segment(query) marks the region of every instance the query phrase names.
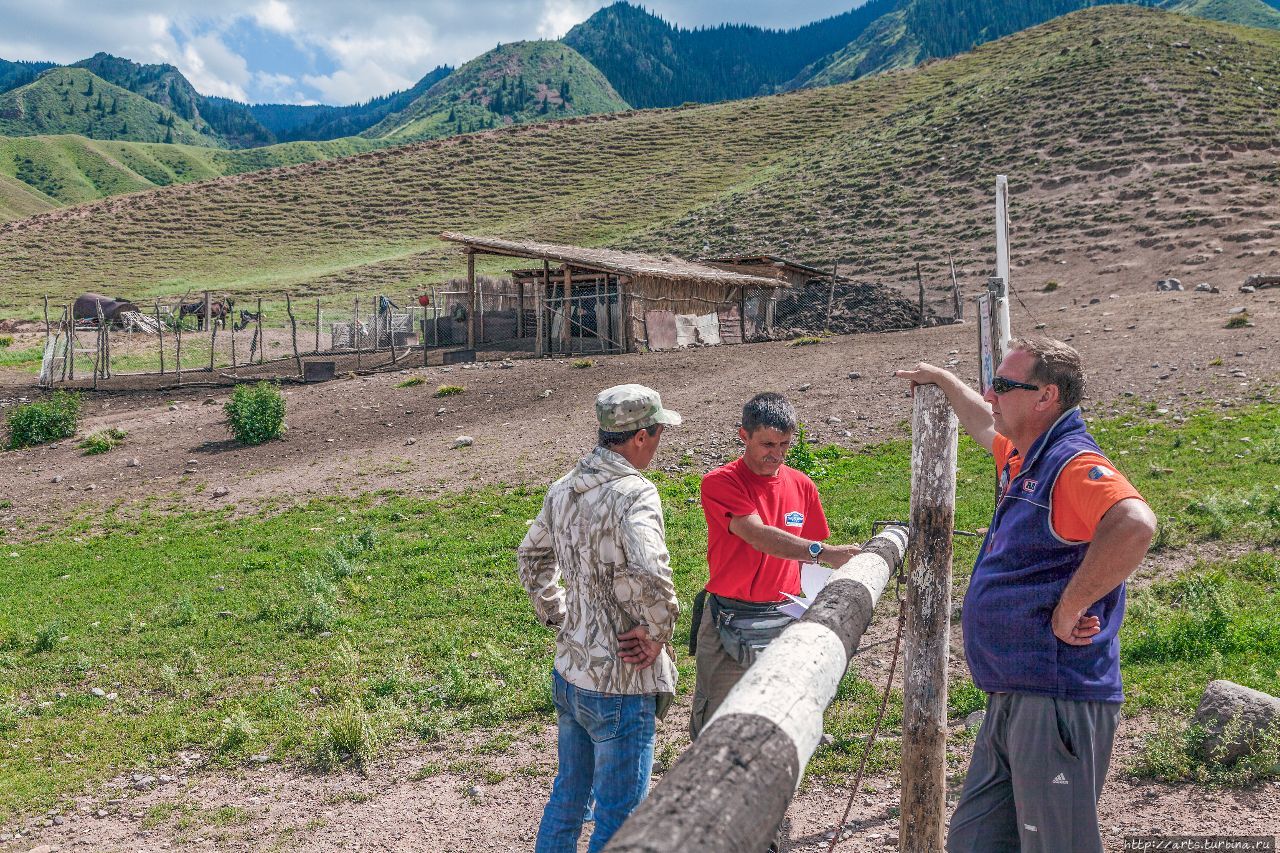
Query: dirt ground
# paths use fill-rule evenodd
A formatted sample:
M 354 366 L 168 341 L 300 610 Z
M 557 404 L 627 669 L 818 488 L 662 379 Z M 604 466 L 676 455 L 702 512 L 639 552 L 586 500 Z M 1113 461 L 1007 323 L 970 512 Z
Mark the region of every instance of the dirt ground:
M 497 482 L 546 484 L 593 442 L 591 399 L 600 388 L 628 380 L 655 386 L 687 420 L 665 436 L 657 465 L 670 465 L 688 452 L 704 468 L 736 454 L 735 425 L 740 404 L 757 390 L 786 391 L 819 440 L 856 446 L 902 435 L 910 410 L 905 389 L 890 372 L 921 359 L 953 366 L 964 378 L 975 380 L 976 328 L 970 324 L 901 332 L 835 337 L 820 345 L 792 347 L 777 343 L 602 358 L 585 370 L 557 360 L 424 368 L 288 389 L 288 433 L 282 441 L 245 449 L 228 442 L 220 411 L 226 389 L 88 396 L 83 432 L 116 425 L 129 433 L 124 448 L 87 458 L 70 442 L 3 455 L 0 524 L 15 541 L 77 509 L 165 496 L 197 510 L 232 503 L 246 512 L 268 500 L 391 489 L 424 494 Z M 522 723 L 513 745 L 498 753 L 483 748 L 484 732 L 442 746 L 406 744 L 375 762 L 364 775 L 320 776 L 277 765 L 252 763 L 234 772 L 208 770 L 192 752 L 153 772 L 171 779 L 152 790 L 136 792 L 126 777 L 86 793 L 73 812 L 25 821 L 26 835 L 0 843 L 0 850 L 496 850 L 529 850 L 555 763 L 553 727 Z M 1275 392 L 1280 291 L 1159 294 L 1145 284 L 1127 290 L 1030 293 L 1012 307 L 1015 329 L 1045 323 L 1045 332 L 1074 342 L 1091 368 L 1087 413 L 1102 413 L 1137 402 L 1152 403 L 1171 419 L 1198 407 L 1237 405 Z M 1140 718 L 1123 723 L 1113 772 L 1102 801 L 1102 822 L 1109 849 L 1119 850 L 1124 834 L 1189 832 L 1276 833 L 1280 811 L 1280 781 L 1239 792 L 1133 782 L 1120 771 L 1144 723 Z M 823 850 L 848 793 L 815 783 L 804 788 L 789 812 L 786 850 Z M 883 849 L 897 843 L 895 780 L 876 778 L 852 811 L 855 833 L 839 850 Z M 677 705 L 660 733 L 660 743 L 684 749 L 688 703 Z M 1254 327 L 1225 329 L 1231 308 L 1246 306 Z M 2 405 L 35 395 L 27 386 L 0 387 Z M 430 396 L 439 384 L 463 385 L 465 394 L 439 399 Z M 867 642 L 882 638 L 894 623 L 882 613 Z M 883 661 L 861 663 L 871 680 L 883 680 Z M 397 388 L 409 375 L 425 378 L 419 387 Z M 473 447 L 452 449 L 459 435 L 474 437 Z

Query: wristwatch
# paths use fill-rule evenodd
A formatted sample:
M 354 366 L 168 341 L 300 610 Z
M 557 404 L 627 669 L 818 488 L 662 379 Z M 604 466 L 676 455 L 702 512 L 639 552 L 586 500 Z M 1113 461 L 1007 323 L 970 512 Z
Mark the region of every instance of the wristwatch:
M 808 547 L 808 552 L 812 560 L 817 561 L 824 550 L 824 546 L 821 542 L 813 541 Z

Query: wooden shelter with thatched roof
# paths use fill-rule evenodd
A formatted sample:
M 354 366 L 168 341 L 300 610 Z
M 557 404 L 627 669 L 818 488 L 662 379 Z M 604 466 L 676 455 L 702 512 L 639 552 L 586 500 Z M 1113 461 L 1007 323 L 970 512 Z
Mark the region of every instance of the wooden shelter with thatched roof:
M 566 246 L 444 232 L 440 238 L 461 245 L 467 256 L 467 296 L 469 300 L 468 348 L 484 341 L 482 294 L 476 284 L 475 255 L 491 255 L 542 261 L 541 268 L 511 270 L 517 301 L 516 326 L 522 337 L 526 332 L 528 308 L 532 308 L 535 354 L 605 353 L 671 349 L 683 346 L 742 342 L 769 325 L 775 294 L 790 283 L 780 274 L 755 275 L 675 258 L 607 249 Z

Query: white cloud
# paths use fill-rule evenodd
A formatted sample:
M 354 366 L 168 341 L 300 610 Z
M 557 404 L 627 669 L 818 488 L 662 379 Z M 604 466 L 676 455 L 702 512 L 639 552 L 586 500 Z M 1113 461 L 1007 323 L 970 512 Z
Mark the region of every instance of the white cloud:
M 542 39 L 558 39 L 565 35 L 573 26 L 589 17 L 599 4 L 590 0 L 545 0 L 537 27 L 537 36 Z
M 257 7 L 252 13 L 255 20 L 262 28 L 286 34 L 294 32 L 297 26 L 292 14 L 288 5 L 280 0 L 266 0 L 266 2 Z
M 181 57 L 176 64 L 201 94 L 225 97 L 243 101 L 250 100 L 244 87 L 254 79 L 245 59 L 228 48 L 217 35 L 209 34 L 193 38 L 184 45 Z
M 335 105 L 345 105 L 367 100 L 372 97 L 411 87 L 417 78 L 407 78 L 388 71 L 374 62 L 366 60 L 354 67 L 345 67 L 329 75 L 304 75 L 303 82 L 318 91 L 320 102 Z

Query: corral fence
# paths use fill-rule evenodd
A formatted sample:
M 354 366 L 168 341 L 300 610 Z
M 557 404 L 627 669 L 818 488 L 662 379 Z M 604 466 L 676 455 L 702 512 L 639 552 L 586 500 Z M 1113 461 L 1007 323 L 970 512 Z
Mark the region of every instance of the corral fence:
M 925 303 L 923 280 L 918 301 L 909 299 L 899 288 L 837 276 L 776 288 L 737 287 L 715 302 L 687 294 L 675 299 L 627 290 L 614 275 L 576 276 L 569 293 L 556 281 L 476 276 L 474 298 L 467 279 L 455 279 L 416 293 L 313 297 L 290 294 L 245 298 L 205 292 L 194 297 L 169 297 L 148 303 L 84 302 L 45 306 L 46 336 L 38 383 L 45 387 L 143 389 L 199 384 L 222 385 L 257 379 L 318 381 L 352 373 L 470 361 L 615 353 L 792 339 L 800 336 L 885 331 L 953 321 L 956 313 Z

